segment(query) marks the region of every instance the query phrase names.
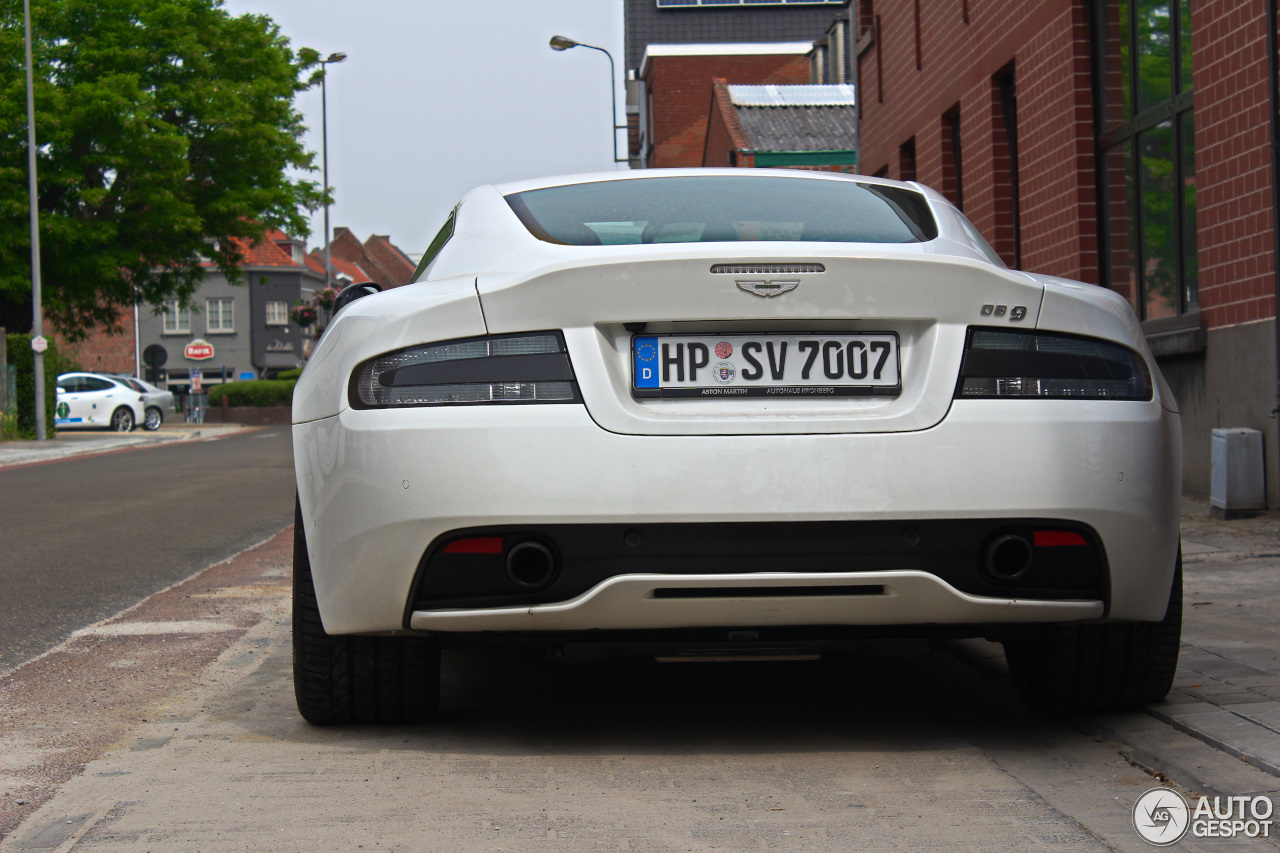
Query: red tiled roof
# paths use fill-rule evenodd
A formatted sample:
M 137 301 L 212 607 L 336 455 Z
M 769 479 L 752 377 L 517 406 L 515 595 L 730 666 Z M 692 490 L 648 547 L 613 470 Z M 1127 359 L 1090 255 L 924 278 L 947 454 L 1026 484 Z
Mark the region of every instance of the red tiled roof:
M 286 251 L 269 239 L 265 239 L 251 246 L 245 240 L 237 240 L 237 244 L 243 253 L 245 265 L 260 266 L 283 266 L 294 267 L 299 266 Z
M 375 280 L 357 264 L 334 255 L 330 255 L 334 276 L 341 275 L 348 275 L 351 279 L 351 283 L 361 283 Z M 317 249 L 307 256 L 307 266 L 323 275 L 324 271 L 323 258 L 323 253 Z

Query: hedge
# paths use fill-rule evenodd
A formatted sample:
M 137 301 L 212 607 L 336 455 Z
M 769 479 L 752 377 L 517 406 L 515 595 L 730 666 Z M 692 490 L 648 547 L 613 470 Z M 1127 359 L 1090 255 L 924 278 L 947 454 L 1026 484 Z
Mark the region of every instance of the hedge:
M 6 355 L 7 363 L 16 365 L 16 410 L 18 434 L 25 438 L 36 438 L 35 409 L 34 354 L 31 348 L 31 334 L 10 333 L 5 335 Z M 44 354 L 43 363 L 45 377 L 44 392 L 46 434 L 49 438 L 55 435 L 56 385 L 57 376 L 80 369 L 77 364 L 59 355 L 54 340 L 50 337 L 48 348 Z
M 301 375 L 304 369 L 300 368 L 293 369 L 282 371 L 275 376 L 275 379 L 280 380 L 297 380 Z
M 245 406 L 250 407 L 283 406 L 291 405 L 293 392 L 296 380 L 253 380 L 228 383 L 211 387 L 208 393 L 208 406 L 221 406 L 225 397 L 226 405 L 234 407 Z

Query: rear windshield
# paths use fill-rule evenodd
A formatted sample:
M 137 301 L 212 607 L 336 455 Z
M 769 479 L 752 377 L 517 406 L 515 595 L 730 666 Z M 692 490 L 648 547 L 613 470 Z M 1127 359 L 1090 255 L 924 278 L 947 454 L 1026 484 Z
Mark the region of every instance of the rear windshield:
M 547 242 L 571 245 L 761 241 L 796 241 L 887 243 L 923 242 L 936 238 L 938 230 L 922 194 L 895 187 L 844 181 L 777 177 L 689 176 L 607 181 L 537 189 L 505 196 L 509 205 L 533 235 Z

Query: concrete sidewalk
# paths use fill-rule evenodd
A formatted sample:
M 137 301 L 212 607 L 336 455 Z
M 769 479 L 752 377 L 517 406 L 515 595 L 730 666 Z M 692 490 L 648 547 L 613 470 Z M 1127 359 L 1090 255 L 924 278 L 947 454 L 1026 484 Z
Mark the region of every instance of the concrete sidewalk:
M 100 453 L 151 446 L 179 441 L 216 439 L 255 428 L 237 424 L 164 423 L 158 430 L 150 432 L 138 428 L 128 433 L 120 433 L 104 430 L 65 430 L 58 433 L 57 437 L 43 441 L 23 440 L 0 442 L 0 468 L 50 461 L 80 455 Z

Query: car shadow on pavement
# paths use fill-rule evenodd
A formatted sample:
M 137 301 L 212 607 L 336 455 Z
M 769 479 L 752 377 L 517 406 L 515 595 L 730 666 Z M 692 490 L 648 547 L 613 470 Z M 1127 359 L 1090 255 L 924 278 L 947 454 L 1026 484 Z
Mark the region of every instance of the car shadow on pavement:
M 436 752 L 504 754 L 578 754 L 605 750 L 645 754 L 681 752 L 736 753 L 855 751 L 889 749 L 915 751 L 961 746 L 990 738 L 1035 740 L 1064 731 L 1059 722 L 1034 715 L 1022 704 L 1006 677 L 973 668 L 942 647 L 909 646 L 905 653 L 829 656 L 817 661 L 662 663 L 636 658 L 569 664 L 514 648 L 444 652 L 441 712 L 433 723 L 420 726 L 311 727 L 299 717 L 293 704 L 290 653 L 280 642 L 237 693 L 261 696 L 252 707 L 233 697 L 215 699 L 208 711 L 222 722 L 253 731 L 253 736 L 291 742 L 340 744 L 347 749 L 413 748 Z

